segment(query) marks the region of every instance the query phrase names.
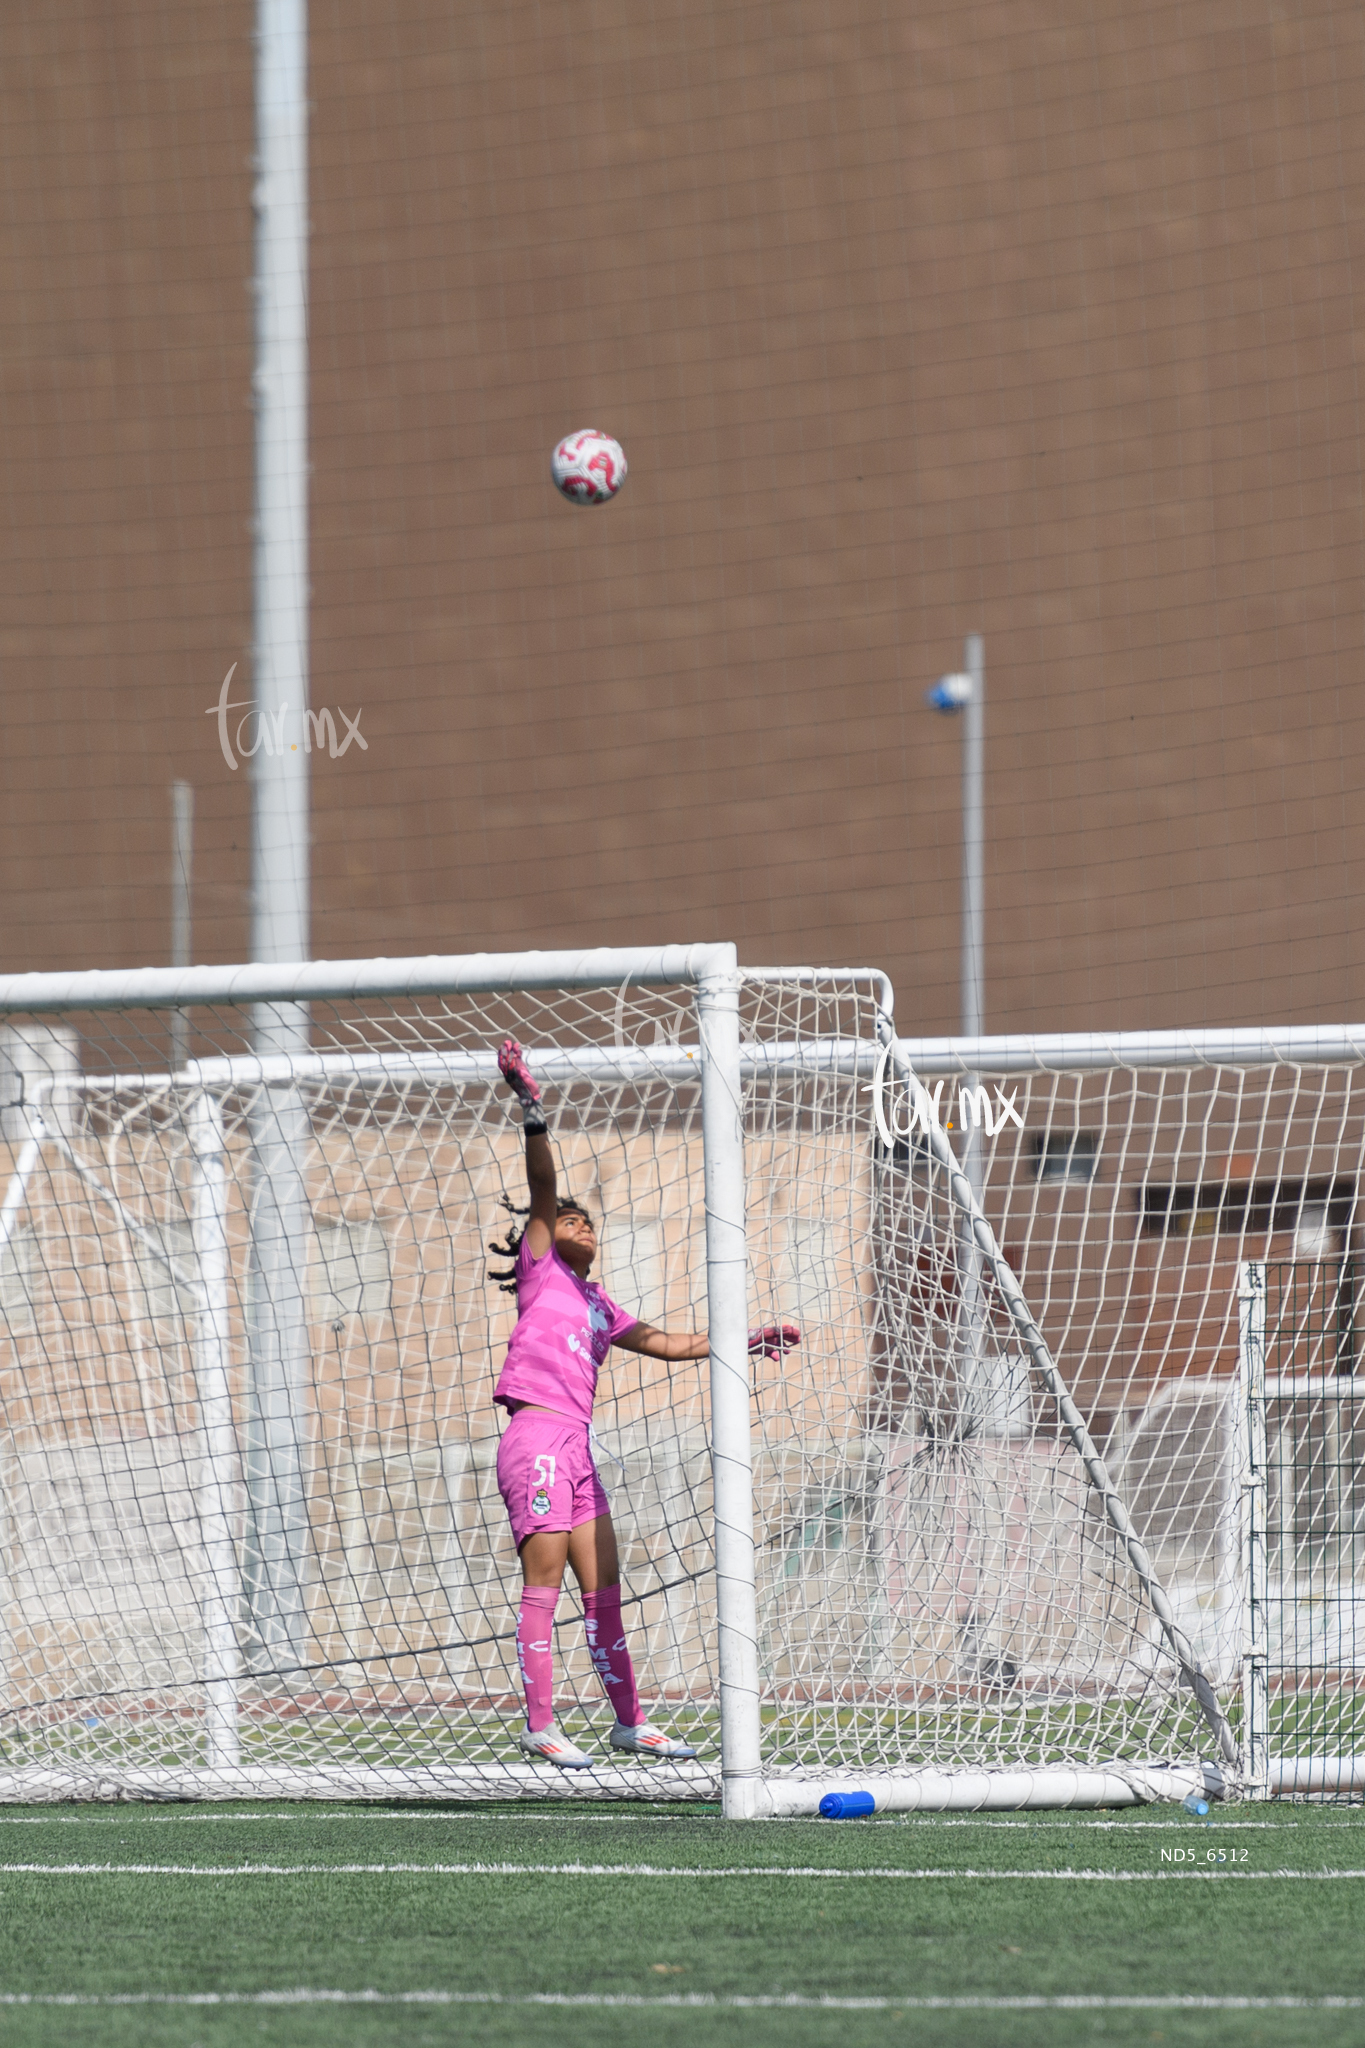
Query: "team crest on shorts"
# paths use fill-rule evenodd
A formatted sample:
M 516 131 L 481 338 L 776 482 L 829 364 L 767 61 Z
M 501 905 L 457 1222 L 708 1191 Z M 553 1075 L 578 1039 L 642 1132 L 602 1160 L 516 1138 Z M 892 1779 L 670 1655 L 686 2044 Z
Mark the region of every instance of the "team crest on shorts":
M 531 1511 L 538 1516 L 549 1514 L 552 1505 L 549 1492 L 542 1486 L 537 1488 L 531 1499 Z

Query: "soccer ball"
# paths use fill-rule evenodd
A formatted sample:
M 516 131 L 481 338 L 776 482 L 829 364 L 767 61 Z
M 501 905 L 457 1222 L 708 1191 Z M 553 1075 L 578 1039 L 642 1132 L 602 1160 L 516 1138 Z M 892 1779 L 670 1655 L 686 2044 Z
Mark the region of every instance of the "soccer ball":
M 619 490 L 627 474 L 627 462 L 620 444 L 597 429 L 591 428 L 575 432 L 562 439 L 553 451 L 551 469 L 553 481 L 563 496 L 579 506 L 607 503 Z

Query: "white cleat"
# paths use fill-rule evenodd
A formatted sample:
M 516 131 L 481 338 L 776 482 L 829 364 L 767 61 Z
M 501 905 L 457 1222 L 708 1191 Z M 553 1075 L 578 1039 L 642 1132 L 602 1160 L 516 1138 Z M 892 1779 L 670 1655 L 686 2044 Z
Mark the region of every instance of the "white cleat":
M 573 1770 L 589 1769 L 593 1767 L 593 1759 L 562 1735 L 555 1722 L 551 1721 L 544 1729 L 532 1732 L 528 1727 L 519 1734 L 519 1747 L 528 1756 L 546 1761 L 562 1769 Z
M 638 1755 L 649 1760 L 661 1761 L 665 1760 L 678 1761 L 694 1759 L 698 1753 L 696 1749 L 671 1737 L 647 1722 L 631 1727 L 618 1722 L 612 1728 L 609 1740 L 612 1749 Z

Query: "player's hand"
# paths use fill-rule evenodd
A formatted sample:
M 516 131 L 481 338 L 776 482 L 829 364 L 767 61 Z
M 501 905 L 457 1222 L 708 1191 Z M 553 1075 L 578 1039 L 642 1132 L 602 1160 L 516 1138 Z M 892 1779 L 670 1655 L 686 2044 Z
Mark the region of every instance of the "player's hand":
M 525 1108 L 541 1102 L 540 1090 L 526 1063 L 519 1043 L 509 1037 L 499 1048 L 497 1058 L 499 1069 L 504 1079 Z
M 751 1330 L 748 1337 L 748 1351 L 750 1356 L 761 1355 L 780 1362 L 787 1350 L 801 1343 L 801 1330 L 793 1324 L 765 1326 Z

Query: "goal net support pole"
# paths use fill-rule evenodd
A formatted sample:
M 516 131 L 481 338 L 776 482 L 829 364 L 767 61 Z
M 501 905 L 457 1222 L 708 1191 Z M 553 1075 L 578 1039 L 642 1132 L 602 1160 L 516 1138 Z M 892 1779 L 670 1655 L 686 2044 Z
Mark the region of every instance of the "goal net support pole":
M 1358 1797 L 1365 1788 L 1365 1752 L 1355 1711 L 1365 1646 L 1360 1620 L 1365 1608 L 1360 1580 L 1361 1526 L 1359 1445 L 1365 1410 L 1365 1381 L 1313 1348 L 1314 1324 L 1329 1319 L 1295 1294 L 1292 1262 L 1243 1262 L 1239 1282 L 1239 1358 L 1233 1393 L 1233 1469 L 1237 1507 L 1237 1541 L 1234 1573 L 1241 1663 L 1243 1786 L 1246 1796 Z
M 1243 1783 L 1249 1798 L 1265 1798 L 1269 1782 L 1267 1741 L 1269 1716 L 1266 1631 L 1267 1520 L 1266 1483 L 1267 1447 L 1265 1403 L 1266 1281 L 1264 1262 L 1247 1262 L 1242 1267 L 1239 1288 L 1239 1352 L 1235 1402 L 1235 1481 L 1238 1504 L 1238 1588 L 1240 1595 L 1243 1721 Z

